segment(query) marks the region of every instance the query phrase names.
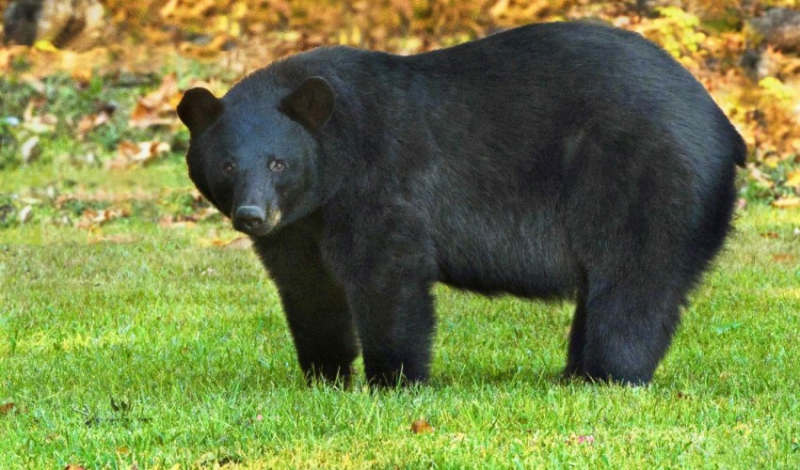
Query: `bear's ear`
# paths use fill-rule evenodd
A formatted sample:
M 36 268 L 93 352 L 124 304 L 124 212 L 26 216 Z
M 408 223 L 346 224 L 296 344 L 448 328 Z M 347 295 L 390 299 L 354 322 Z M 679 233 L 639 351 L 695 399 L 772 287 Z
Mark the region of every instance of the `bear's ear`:
M 204 88 L 192 88 L 184 93 L 183 97 L 177 107 L 177 112 L 181 120 L 189 129 L 191 133 L 196 135 L 201 133 L 215 120 L 219 117 L 223 110 L 223 105 L 222 101 L 216 98 L 211 92 Z
M 326 124 L 334 111 L 335 101 L 335 93 L 329 82 L 322 77 L 314 76 L 305 79 L 293 92 L 281 100 L 279 110 L 292 119 L 297 121 L 311 130 L 316 131 Z

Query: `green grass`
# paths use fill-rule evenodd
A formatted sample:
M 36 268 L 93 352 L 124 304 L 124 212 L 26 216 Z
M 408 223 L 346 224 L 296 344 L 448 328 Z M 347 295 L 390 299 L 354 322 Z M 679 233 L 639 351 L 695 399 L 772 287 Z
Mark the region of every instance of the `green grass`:
M 564 362 L 572 305 L 520 301 L 511 297 L 491 300 L 438 286 L 435 291 L 439 322 L 431 383 L 412 390 L 369 392 L 360 378 L 349 391 L 304 386 L 275 290 L 251 252 L 214 246 L 211 240 L 236 238 L 219 218 L 184 227 L 162 227 L 157 223 L 164 195 L 190 190 L 183 165 L 175 159 L 149 168 L 114 174 L 98 169 L 74 170 L 75 188 L 89 194 L 110 190 L 153 195 L 142 210 L 89 231 L 50 223 L 50 212 L 37 206 L 33 221 L 0 228 L 0 405 L 14 403 L 15 409 L 0 415 L 0 468 L 61 467 L 70 464 L 97 467 L 211 466 L 229 464 L 259 467 L 568 467 L 800 467 L 800 211 L 778 211 L 754 204 L 741 214 L 727 249 L 696 294 L 671 350 L 648 388 L 629 388 L 558 382 L 558 374 Z M 0 183 L 6 192 L 45 184 L 64 175 L 28 172 L 24 168 L 0 174 Z M 411 423 L 423 417 L 436 429 L 430 434 L 412 434 Z M 104 236 L 124 243 L 90 241 Z

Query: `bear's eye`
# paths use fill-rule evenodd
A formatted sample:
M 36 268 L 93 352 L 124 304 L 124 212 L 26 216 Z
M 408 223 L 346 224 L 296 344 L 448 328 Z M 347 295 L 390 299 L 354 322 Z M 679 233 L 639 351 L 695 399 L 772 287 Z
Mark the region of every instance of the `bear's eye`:
M 273 172 L 280 172 L 284 170 L 286 166 L 286 165 L 285 161 L 281 159 L 271 158 L 269 161 L 268 166 L 269 170 Z
M 222 163 L 222 170 L 227 174 L 231 174 L 235 171 L 236 167 L 234 163 L 229 160 Z

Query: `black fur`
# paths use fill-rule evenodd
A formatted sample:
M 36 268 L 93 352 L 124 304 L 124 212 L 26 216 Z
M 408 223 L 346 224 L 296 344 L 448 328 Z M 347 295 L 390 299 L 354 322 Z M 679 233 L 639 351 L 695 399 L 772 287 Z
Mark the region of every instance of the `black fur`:
M 179 107 L 191 131 L 188 167 L 196 186 L 221 212 L 235 218 L 235 209 L 246 205 L 267 216 L 246 224 L 256 250 L 277 285 L 305 374 L 333 378 L 347 375 L 360 347 L 369 380 L 384 384 L 427 379 L 435 321 L 430 288 L 437 281 L 490 295 L 507 293 L 530 298 L 575 298 L 578 304 L 570 340 L 566 375 L 639 384 L 648 382 L 669 345 L 688 294 L 719 249 L 728 231 L 735 198 L 735 166 L 744 162 L 746 149 L 740 136 L 698 82 L 666 53 L 634 33 L 577 22 L 526 26 L 453 48 L 407 57 L 340 47 L 319 49 L 284 59 L 241 80 L 215 106 L 204 92 L 189 91 Z

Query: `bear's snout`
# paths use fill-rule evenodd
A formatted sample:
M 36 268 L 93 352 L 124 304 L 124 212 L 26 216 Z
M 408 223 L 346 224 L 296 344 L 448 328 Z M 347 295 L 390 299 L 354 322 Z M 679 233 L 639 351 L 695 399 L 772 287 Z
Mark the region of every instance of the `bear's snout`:
M 263 226 L 266 220 L 266 215 L 264 210 L 258 206 L 250 205 L 245 205 L 238 208 L 235 213 L 233 224 L 235 229 L 247 233 L 257 231 Z

